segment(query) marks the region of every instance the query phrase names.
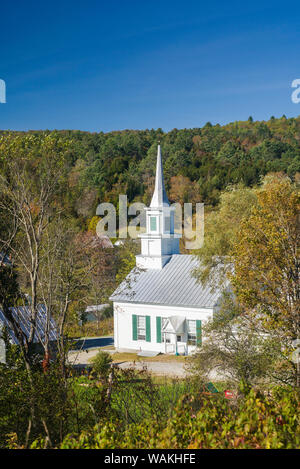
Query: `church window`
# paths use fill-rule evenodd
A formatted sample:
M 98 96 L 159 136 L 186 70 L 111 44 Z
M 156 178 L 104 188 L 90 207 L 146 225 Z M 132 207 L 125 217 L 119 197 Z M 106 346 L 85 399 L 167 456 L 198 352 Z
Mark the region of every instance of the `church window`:
M 150 217 L 150 230 L 152 231 L 156 231 L 157 229 L 157 221 L 156 217 Z
M 197 345 L 197 341 L 196 324 L 196 320 L 188 320 L 187 323 L 188 341 L 188 345 Z
M 138 340 L 146 340 L 146 316 L 137 316 L 137 336 Z
M 163 330 L 168 321 L 168 318 L 161 318 L 161 333 L 164 338 L 164 340 L 166 343 L 170 343 L 171 342 L 170 335 L 169 333 L 163 332 Z

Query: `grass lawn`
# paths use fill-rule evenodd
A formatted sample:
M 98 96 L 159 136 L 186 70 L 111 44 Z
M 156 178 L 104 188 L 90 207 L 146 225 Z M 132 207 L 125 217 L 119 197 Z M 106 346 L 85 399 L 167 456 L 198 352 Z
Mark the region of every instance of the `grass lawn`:
M 129 361 L 131 362 L 135 361 L 150 362 L 161 362 L 159 363 L 166 362 L 179 362 L 186 363 L 189 358 L 190 357 L 182 356 L 170 355 L 164 354 L 160 354 L 154 357 L 142 357 L 137 355 L 137 353 L 130 353 L 128 352 L 120 353 L 117 352 L 113 354 L 112 355 L 113 362 Z

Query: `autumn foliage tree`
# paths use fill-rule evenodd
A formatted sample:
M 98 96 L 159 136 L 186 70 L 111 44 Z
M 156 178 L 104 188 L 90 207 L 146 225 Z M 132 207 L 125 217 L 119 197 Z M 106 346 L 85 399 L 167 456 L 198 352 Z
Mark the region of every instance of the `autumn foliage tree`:
M 262 187 L 257 192 L 257 205 L 253 207 L 250 216 L 243 220 L 237 238 L 233 254 L 234 264 L 234 273 L 231 277 L 232 284 L 242 306 L 259 321 L 264 330 L 277 330 L 283 345 L 289 349 L 293 340 L 300 338 L 300 325 L 299 244 L 299 191 L 286 176 L 269 176 Z M 300 386 L 300 372 L 299 363 L 295 365 L 296 386 Z
M 203 246 L 196 252 L 200 262 L 199 267 L 195 273 L 198 279 L 202 282 L 211 281 L 213 284 L 215 281 L 223 283 L 232 264 L 234 248 L 237 236 L 242 220 L 250 214 L 252 206 L 256 204 L 256 195 L 254 191 L 241 185 L 230 186 L 220 195 L 220 203 L 217 210 L 211 211 L 205 214 L 205 233 Z M 215 278 L 214 274 L 217 269 L 219 278 Z
M 185 203 L 197 203 L 201 202 L 199 191 L 199 187 L 197 183 L 191 180 L 187 177 L 180 175 L 176 176 L 170 177 L 170 184 L 169 197 L 172 202 L 177 202 L 183 205 Z
M 32 349 L 36 333 L 36 325 L 39 299 L 38 294 L 39 276 L 41 264 L 44 256 L 43 244 L 48 228 L 62 208 L 58 200 L 63 190 L 64 177 L 66 170 L 65 159 L 67 144 L 57 134 L 53 133 L 45 138 L 32 135 L 8 135 L 0 137 L 0 190 L 1 194 L 0 205 L 0 214 L 8 220 L 9 229 L 0 233 L 0 251 L 11 255 L 15 266 L 18 272 L 18 279 L 23 284 L 22 295 L 28 293 L 30 297 L 30 328 L 28 338 L 19 327 L 19 333 L 22 337 L 21 345 L 27 368 L 30 368 Z M 8 321 L 14 321 L 11 316 Z M 46 345 L 45 353 L 48 354 Z M 15 322 L 14 327 L 19 326 Z

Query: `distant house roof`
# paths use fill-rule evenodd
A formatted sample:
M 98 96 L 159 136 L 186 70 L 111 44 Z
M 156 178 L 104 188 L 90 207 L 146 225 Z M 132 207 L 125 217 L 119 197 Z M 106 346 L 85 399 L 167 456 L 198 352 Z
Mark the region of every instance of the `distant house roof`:
M 29 305 L 22 307 L 14 307 L 10 308 L 14 318 L 20 325 L 23 331 L 27 337 L 29 337 L 30 329 L 30 314 L 31 314 Z M 46 309 L 44 305 L 39 305 L 36 323 L 36 330 L 34 338 L 34 343 L 40 342 L 44 343 L 45 338 L 46 320 Z M 18 341 L 14 334 L 9 322 L 4 315 L 3 311 L 0 308 L 0 323 L 7 326 L 8 330 L 12 343 L 18 345 Z M 50 320 L 50 330 L 49 337 L 50 341 L 57 340 L 57 330 L 56 323 L 52 317 Z
M 203 285 L 196 280 L 192 275 L 193 270 L 199 265 L 199 262 L 194 256 L 190 255 L 177 254 L 172 256 L 171 260 L 160 270 L 154 269 L 141 270 L 134 268 L 109 299 L 115 302 L 123 302 L 177 306 L 212 308 L 216 305 L 221 294 L 220 289 L 212 289 L 210 285 Z
M 95 312 L 104 310 L 110 306 L 107 302 L 106 304 L 93 305 L 87 306 L 86 310 L 84 311 L 87 313 L 91 312 Z
M 99 236 L 98 239 L 99 240 L 98 242 L 101 246 L 103 248 L 113 248 L 113 245 L 111 241 L 108 236 L 104 235 L 103 236 Z
M 125 243 L 124 240 L 118 239 L 114 244 L 114 246 L 124 246 Z
M 111 241 L 107 235 L 103 235 L 99 236 L 93 232 L 91 231 L 87 231 L 83 233 L 81 233 L 76 237 L 78 242 L 80 246 L 84 248 L 95 249 L 95 250 L 100 249 L 113 248 L 113 245 Z
M 12 264 L 12 263 L 8 255 L 2 252 L 0 252 L 0 266 L 3 265 L 11 266 Z
M 111 241 L 108 236 L 104 235 L 99 236 L 97 235 L 93 235 L 89 233 L 87 233 L 85 237 L 86 242 L 88 239 L 89 241 L 89 246 L 92 248 L 97 248 L 99 247 L 104 249 L 107 248 L 113 248 L 113 245 Z

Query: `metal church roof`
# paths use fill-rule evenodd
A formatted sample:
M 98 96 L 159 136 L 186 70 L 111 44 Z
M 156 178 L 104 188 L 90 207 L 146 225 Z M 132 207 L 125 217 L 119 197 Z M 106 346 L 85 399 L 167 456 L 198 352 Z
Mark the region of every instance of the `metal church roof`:
M 109 299 L 115 302 L 124 302 L 162 305 L 213 308 L 216 304 L 222 292 L 218 289 L 212 290 L 211 285 L 203 285 L 196 280 L 192 275 L 193 270 L 199 266 L 199 262 L 193 255 L 174 254 L 171 259 L 161 270 L 155 269 L 139 270 L 138 268 L 134 268 Z
M 29 337 L 30 329 L 30 318 L 31 312 L 29 306 L 22 307 L 14 307 L 10 308 L 14 318 L 20 325 L 22 330 L 28 338 Z M 38 308 L 36 323 L 36 331 L 34 337 L 34 343 L 40 342 L 44 343 L 45 338 L 46 322 L 46 309 L 44 305 L 39 305 Z M 12 343 L 18 345 L 18 341 L 14 334 L 12 329 L 2 310 L 0 308 L 0 323 L 7 326 L 10 337 Z M 49 338 L 51 342 L 57 339 L 57 330 L 56 323 L 52 317 L 50 320 L 50 325 Z

